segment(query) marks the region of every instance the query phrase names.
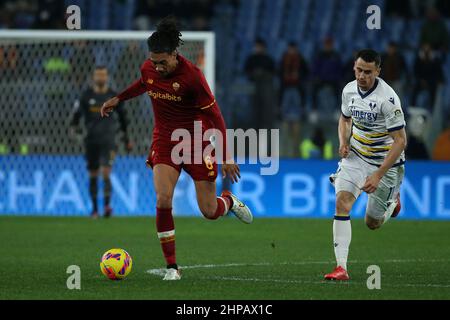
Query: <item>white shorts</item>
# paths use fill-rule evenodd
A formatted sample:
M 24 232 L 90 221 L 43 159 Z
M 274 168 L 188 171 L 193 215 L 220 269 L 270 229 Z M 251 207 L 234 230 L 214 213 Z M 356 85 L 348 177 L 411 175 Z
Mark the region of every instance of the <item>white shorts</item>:
M 346 191 L 352 193 L 357 199 L 361 193 L 367 177 L 373 174 L 379 168 L 369 164 L 357 156 L 354 152 L 350 152 L 349 157 L 342 159 L 339 163 L 339 167 L 336 173 L 330 176 L 330 181 L 334 184 L 336 195 L 342 191 Z M 377 220 L 381 220 L 388 207 L 396 198 L 399 192 L 404 175 L 404 165 L 390 168 L 381 180 L 375 192 L 368 195 L 368 201 L 365 214 Z

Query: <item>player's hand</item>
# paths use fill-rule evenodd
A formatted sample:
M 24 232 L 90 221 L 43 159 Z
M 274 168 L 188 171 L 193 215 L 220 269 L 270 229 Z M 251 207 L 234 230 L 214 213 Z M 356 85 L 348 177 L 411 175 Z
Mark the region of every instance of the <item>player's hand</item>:
M 339 151 L 339 155 L 343 158 L 347 158 L 350 152 L 350 148 L 349 144 L 340 144 Z
M 126 150 L 128 153 L 132 151 L 133 149 L 133 144 L 128 137 L 129 136 L 124 136 L 123 140 L 124 146 Z
M 101 117 L 108 117 L 109 115 L 118 104 L 120 102 L 118 98 L 117 97 L 113 97 L 105 102 L 102 106 L 100 113 L 101 113 Z
M 376 171 L 375 173 L 368 177 L 367 178 L 362 190 L 369 194 L 375 192 L 377 188 L 382 177 Z
M 232 183 L 237 182 L 241 178 L 240 173 L 240 169 L 238 165 L 234 163 L 234 161 L 230 160 L 232 161 L 226 161 L 226 163 L 223 163 L 221 168 L 223 177 L 224 180 L 227 177 L 229 177 Z

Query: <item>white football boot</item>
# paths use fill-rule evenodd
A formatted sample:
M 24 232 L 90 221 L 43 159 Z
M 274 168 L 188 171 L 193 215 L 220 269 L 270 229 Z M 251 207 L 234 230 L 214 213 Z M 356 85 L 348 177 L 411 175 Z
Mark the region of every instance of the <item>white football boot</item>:
M 383 216 L 384 217 L 383 222 L 383 224 L 387 222 L 391 217 L 394 212 L 395 208 L 396 209 L 398 202 L 399 201 L 395 200 L 388 203 L 388 207 L 386 211 Z
M 166 270 L 166 273 L 163 279 L 164 280 L 179 280 L 181 279 L 181 275 L 178 269 L 170 268 Z
M 223 191 L 221 195 L 221 197 L 223 197 L 227 196 L 231 197 L 233 201 L 233 205 L 230 209 L 238 219 L 247 224 L 251 224 L 253 220 L 253 216 L 249 208 L 235 196 L 235 195 L 228 191 Z

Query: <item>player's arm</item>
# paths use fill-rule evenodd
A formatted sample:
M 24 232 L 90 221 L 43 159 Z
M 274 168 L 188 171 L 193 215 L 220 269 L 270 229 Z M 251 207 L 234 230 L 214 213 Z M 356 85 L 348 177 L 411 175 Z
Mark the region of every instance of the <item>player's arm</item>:
M 106 116 L 107 117 L 119 103 L 119 102 L 128 100 L 138 96 L 146 92 L 146 87 L 144 83 L 141 78 L 131 84 L 128 88 L 123 91 L 118 95 L 106 101 L 103 105 L 101 109 L 101 115 L 102 117 Z
M 339 119 L 338 130 L 339 142 L 340 144 L 339 149 L 339 153 L 342 158 L 346 158 L 349 154 L 350 150 L 350 138 L 352 130 L 352 121 L 351 114 L 349 110 L 348 102 L 343 92 L 342 97 L 341 115 Z
M 395 164 L 397 160 L 405 149 L 407 144 L 407 139 L 405 129 L 401 127 L 401 129 L 394 131 L 390 132 L 389 134 L 394 140 L 390 150 L 382 164 L 379 168 L 372 176 L 368 177 L 362 191 L 369 193 L 375 192 L 378 186 L 379 182 L 389 169 Z
M 400 129 L 395 131 L 390 132 L 389 134 L 393 139 L 393 143 L 390 150 L 387 155 L 383 163 L 377 171 L 378 171 L 381 177 L 394 165 L 405 149 L 407 144 L 407 140 L 405 128 Z
M 240 170 L 238 165 L 234 163 L 234 161 L 228 150 L 227 144 L 226 129 L 225 122 L 219 107 L 212 94 L 204 76 L 201 71 L 197 71 L 198 73 L 192 79 L 192 85 L 196 99 L 204 117 L 212 123 L 214 128 L 219 131 L 222 139 L 218 139 L 216 134 L 216 158 L 219 154 L 222 158 L 222 172 L 223 178 L 229 177 L 232 183 L 237 182 L 240 177 Z M 217 152 L 219 146 L 222 141 L 221 152 Z
M 73 108 L 72 116 L 70 121 L 70 125 L 71 127 L 75 127 L 79 126 L 81 117 L 82 117 L 81 104 L 80 100 L 77 99 L 74 103 Z
M 240 170 L 238 165 L 234 163 L 234 161 L 231 155 L 228 150 L 227 144 L 226 131 L 226 127 L 224 119 L 220 111 L 218 104 L 214 100 L 214 104 L 210 107 L 202 109 L 202 112 L 206 118 L 210 120 L 216 130 L 218 130 L 222 138 L 222 145 L 221 156 L 223 161 L 222 164 L 222 172 L 223 178 L 229 177 L 231 179 L 232 183 L 237 182 L 240 178 Z M 216 142 L 219 141 L 216 134 Z M 218 146 L 220 147 L 220 143 Z
M 339 145 L 339 153 L 342 158 L 346 158 L 349 154 L 350 150 L 350 140 L 352 125 L 352 120 L 353 119 L 345 117 L 342 113 L 339 120 L 338 130 L 340 147 Z
M 226 125 L 224 119 L 222 115 L 219 107 L 216 101 L 214 101 L 211 106 L 201 109 L 204 116 L 207 119 L 213 124 L 214 129 L 218 130 L 221 135 L 222 140 L 222 144 L 221 155 L 223 162 L 225 163 L 233 161 L 233 159 L 229 153 L 227 148 Z
M 80 132 L 81 131 L 80 126 L 80 121 L 83 114 L 82 113 L 82 105 L 84 98 L 83 100 L 83 96 L 80 100 L 78 98 L 74 103 L 74 104 L 72 116 L 69 123 L 69 137 L 75 139 L 76 137 Z
M 127 129 L 129 121 L 128 120 L 126 111 L 124 107 L 123 103 L 119 103 L 116 108 L 118 116 L 121 131 L 123 132 L 123 141 L 128 152 L 132 150 L 132 144 L 129 138 Z
M 363 187 L 363 191 L 370 193 L 375 192 L 381 179 L 386 173 L 396 162 L 406 148 L 407 142 L 406 133 L 404 128 L 405 124 L 404 115 L 401 109 L 401 106 L 397 106 L 390 101 L 387 101 L 381 105 L 381 109 L 386 119 L 386 128 L 393 140 L 393 142 L 389 151 L 382 164 L 376 172 L 367 178 L 365 185 Z M 394 102 L 400 103 L 397 96 L 394 100 Z

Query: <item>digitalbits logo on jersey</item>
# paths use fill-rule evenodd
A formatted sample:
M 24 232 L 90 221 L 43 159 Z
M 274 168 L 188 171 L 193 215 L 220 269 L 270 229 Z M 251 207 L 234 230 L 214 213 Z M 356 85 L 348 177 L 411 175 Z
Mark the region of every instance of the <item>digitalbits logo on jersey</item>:
M 131 272 L 132 266 L 132 259 L 130 255 L 126 251 L 122 249 L 110 249 L 104 253 L 101 259 L 100 266 L 101 272 L 108 278 L 112 280 L 121 280 L 125 278 Z

